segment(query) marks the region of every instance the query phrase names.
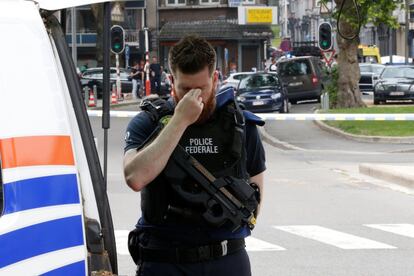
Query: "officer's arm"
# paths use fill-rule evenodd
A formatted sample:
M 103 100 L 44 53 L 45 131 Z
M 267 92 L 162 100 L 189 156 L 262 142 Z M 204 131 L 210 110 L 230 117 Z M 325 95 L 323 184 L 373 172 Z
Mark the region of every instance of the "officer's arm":
M 176 106 L 174 114 L 171 119 L 154 141 L 149 144 L 138 152 L 133 149 L 126 152 L 124 158 L 124 176 L 127 183 L 130 188 L 135 191 L 139 191 L 152 181 L 159 175 L 166 165 L 171 155 L 178 143 L 186 128 L 197 120 L 203 109 L 203 104 L 200 96 L 201 90 L 197 89 L 189 92 L 184 96 Z
M 259 188 L 260 192 L 260 198 L 262 203 L 263 201 L 263 190 L 264 176 L 264 172 L 263 172 L 251 177 L 250 178 L 250 183 L 256 183 Z M 259 204 L 257 210 L 257 214 L 259 214 L 261 204 Z

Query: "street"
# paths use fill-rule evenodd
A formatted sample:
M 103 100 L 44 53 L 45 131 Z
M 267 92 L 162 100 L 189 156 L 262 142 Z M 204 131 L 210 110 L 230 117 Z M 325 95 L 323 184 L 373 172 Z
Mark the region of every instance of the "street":
M 362 163 L 376 163 L 413 164 L 414 157 L 411 153 L 414 149 L 414 145 L 366 143 L 357 142 L 327 133 L 321 130 L 311 122 L 268 122 L 265 127 L 265 131 L 276 139 L 295 146 L 296 149 L 282 149 L 265 143 L 267 166 L 264 199 L 257 225 L 251 237 L 247 239 L 247 248 L 250 256 L 253 275 L 411 275 L 414 268 L 414 211 L 412 207 L 414 191 L 396 189 L 389 183 L 360 174 L 357 167 Z M 123 137 L 129 118 L 112 118 L 109 134 L 108 173 L 108 189 L 117 239 L 119 275 L 134 275 L 135 267 L 127 251 L 126 242 L 128 231 L 132 229 L 140 214 L 140 202 L 139 195 L 128 188 L 124 182 L 122 173 Z M 103 134 L 100 118 L 90 118 L 95 135 L 98 139 L 98 152 L 103 157 Z M 310 102 L 292 105 L 292 113 L 309 113 L 318 104 Z M 137 106 L 127 106 L 121 110 L 137 110 Z

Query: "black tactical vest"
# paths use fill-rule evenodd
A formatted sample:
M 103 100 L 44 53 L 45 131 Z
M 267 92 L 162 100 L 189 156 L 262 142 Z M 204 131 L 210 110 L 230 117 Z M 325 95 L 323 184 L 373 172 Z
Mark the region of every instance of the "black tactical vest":
M 244 127 L 244 118 L 242 112 L 233 101 L 216 110 L 209 121 L 202 125 L 191 125 L 184 133 L 179 143 L 185 150 L 195 158 L 211 173 L 217 178 L 223 176 L 231 176 L 248 180 L 248 174 L 246 170 L 246 157 Z M 203 226 L 207 225 L 200 215 L 206 210 L 203 205 L 193 202 L 187 198 L 182 198 L 174 189 L 171 184 L 174 183 L 179 185 L 196 196 L 200 193 L 200 189 L 192 178 L 191 178 L 181 169 L 174 165 L 171 157 L 169 162 L 161 174 L 144 188 L 141 192 L 141 207 L 144 220 L 147 224 L 156 225 L 188 225 Z M 177 214 L 174 210 L 186 210 L 192 213 L 185 216 Z

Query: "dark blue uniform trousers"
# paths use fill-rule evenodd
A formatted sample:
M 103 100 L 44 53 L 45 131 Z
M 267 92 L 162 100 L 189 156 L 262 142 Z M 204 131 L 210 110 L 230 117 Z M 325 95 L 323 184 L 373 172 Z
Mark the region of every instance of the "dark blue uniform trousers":
M 251 276 L 251 270 L 249 258 L 245 249 L 242 249 L 232 254 L 205 262 L 184 264 L 159 263 L 157 262 L 143 262 L 137 269 L 137 276 L 210 276 L 208 275 L 217 276 Z

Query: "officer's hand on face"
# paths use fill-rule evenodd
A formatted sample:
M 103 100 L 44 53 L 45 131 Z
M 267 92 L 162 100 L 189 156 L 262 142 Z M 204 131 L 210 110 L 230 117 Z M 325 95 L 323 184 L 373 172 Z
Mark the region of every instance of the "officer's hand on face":
M 199 89 L 192 89 L 185 94 L 183 98 L 179 101 L 175 109 L 175 115 L 179 117 L 180 121 L 186 123 L 186 125 L 190 125 L 196 122 L 202 112 L 204 105 L 203 101 L 202 103 L 201 90 Z

